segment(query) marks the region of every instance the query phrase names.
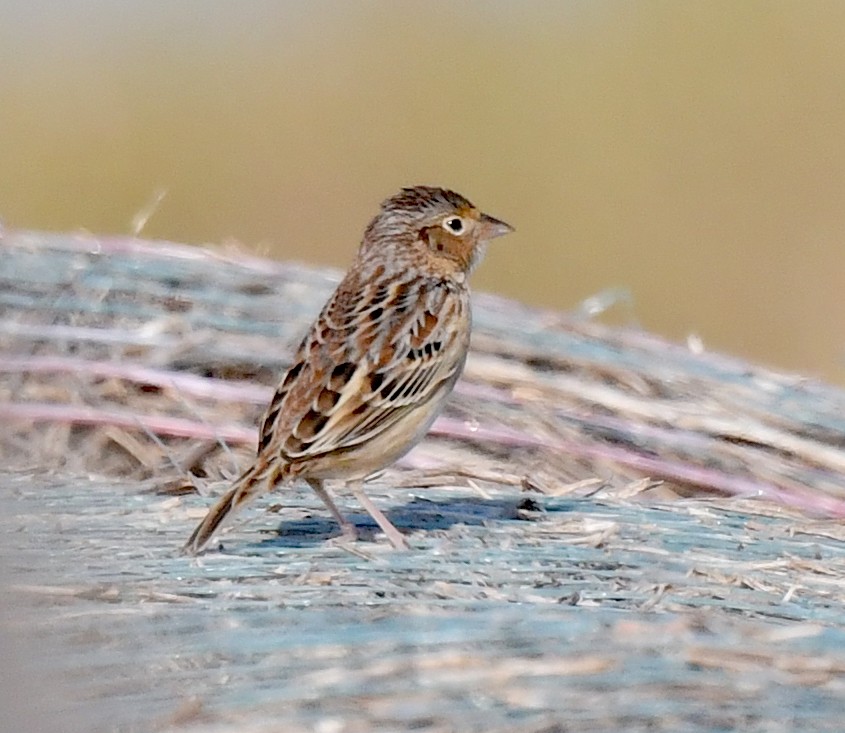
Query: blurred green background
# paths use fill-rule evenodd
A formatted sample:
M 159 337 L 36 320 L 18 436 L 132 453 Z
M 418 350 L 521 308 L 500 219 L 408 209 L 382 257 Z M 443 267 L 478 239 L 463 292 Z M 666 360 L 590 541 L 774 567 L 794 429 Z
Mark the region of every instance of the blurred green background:
M 134 216 L 161 192 L 167 192 L 143 229 L 143 236 L 201 243 L 235 240 L 258 252 L 345 267 L 380 200 L 402 185 L 424 183 L 450 186 L 517 227 L 517 233 L 495 243 L 474 279 L 475 287 L 564 310 L 609 287 L 630 288 L 638 323 L 678 340 L 697 333 L 708 347 L 844 384 L 845 240 L 845 2 L 661 2 L 216 2 L 212 0 L 46 2 L 0 1 L 0 217 L 10 227 L 129 233 Z

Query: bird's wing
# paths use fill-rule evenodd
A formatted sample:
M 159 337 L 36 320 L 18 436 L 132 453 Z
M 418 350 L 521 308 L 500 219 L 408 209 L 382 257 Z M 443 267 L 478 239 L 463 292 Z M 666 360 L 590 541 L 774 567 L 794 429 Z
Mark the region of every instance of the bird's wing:
M 301 344 L 293 364 L 271 402 L 262 425 L 259 451 L 280 451 L 289 462 L 298 462 L 331 452 L 342 451 L 367 442 L 401 421 L 409 412 L 426 408 L 436 412 L 444 395 L 461 373 L 468 345 L 470 316 L 468 294 L 464 287 L 449 281 L 408 277 L 388 281 L 342 282 Z

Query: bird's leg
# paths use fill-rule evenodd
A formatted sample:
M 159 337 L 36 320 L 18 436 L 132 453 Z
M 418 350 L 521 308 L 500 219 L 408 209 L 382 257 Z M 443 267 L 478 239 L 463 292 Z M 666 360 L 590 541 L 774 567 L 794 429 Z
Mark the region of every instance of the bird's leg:
M 342 531 L 342 537 L 351 541 L 357 540 L 358 536 L 357 529 L 353 523 L 344 518 L 320 479 L 308 478 L 305 480 L 323 502 L 339 525 Z
M 381 528 L 395 549 L 400 550 L 406 550 L 410 549 L 410 545 L 404 536 L 389 520 L 373 502 L 366 495 L 363 491 L 363 481 L 350 481 L 348 484 L 349 489 L 360 503 Z

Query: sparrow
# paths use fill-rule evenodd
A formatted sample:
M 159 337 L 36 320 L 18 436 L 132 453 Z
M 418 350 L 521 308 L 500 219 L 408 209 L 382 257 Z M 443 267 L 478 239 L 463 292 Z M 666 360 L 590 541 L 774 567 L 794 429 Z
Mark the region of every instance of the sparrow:
M 510 225 L 483 212 L 455 191 L 426 186 L 406 187 L 384 201 L 365 231 L 354 262 L 298 346 L 292 364 L 276 390 L 261 423 L 257 454 L 252 464 L 210 509 L 183 547 L 187 554 L 197 554 L 207 547 L 218 530 L 247 502 L 296 480 L 305 480 L 328 508 L 346 539 L 356 539 L 356 528 L 340 512 L 326 487 L 326 481 L 342 480 L 398 550 L 410 547 L 405 538 L 362 490 L 365 479 L 396 461 L 420 441 L 441 411 L 463 369 L 470 343 L 471 321 L 469 275 L 479 263 L 490 240 L 513 231 Z

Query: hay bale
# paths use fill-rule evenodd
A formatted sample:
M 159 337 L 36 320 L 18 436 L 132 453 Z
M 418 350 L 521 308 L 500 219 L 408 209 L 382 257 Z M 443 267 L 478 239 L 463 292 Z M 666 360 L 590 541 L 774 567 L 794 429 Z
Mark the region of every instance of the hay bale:
M 296 342 L 337 280 L 337 274 L 225 252 L 134 240 L 5 231 L 0 240 L 0 445 L 0 551 L 13 607 L 0 626 L 30 657 L 20 677 L 50 680 L 15 692 L 25 712 L 49 696 L 56 730 L 284 730 L 593 731 L 839 729 L 845 657 L 843 599 L 845 484 L 845 395 L 839 390 L 711 354 L 697 354 L 635 330 L 619 329 L 486 296 L 476 298 L 476 332 L 466 374 L 431 437 L 368 490 L 412 540 L 413 552 L 393 553 L 363 512 L 353 516 L 372 540 L 345 547 L 326 541 L 337 530 L 308 489 L 296 486 L 274 495 L 224 542 L 227 551 L 189 560 L 176 551 L 210 500 L 205 496 L 247 461 L 255 442 L 254 424 Z

